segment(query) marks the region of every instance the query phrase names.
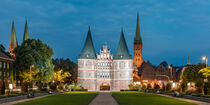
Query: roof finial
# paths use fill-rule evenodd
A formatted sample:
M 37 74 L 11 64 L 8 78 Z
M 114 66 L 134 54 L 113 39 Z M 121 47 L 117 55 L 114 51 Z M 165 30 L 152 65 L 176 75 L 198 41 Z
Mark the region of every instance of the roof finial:
M 123 25 L 121 23 L 121 32 L 123 32 Z

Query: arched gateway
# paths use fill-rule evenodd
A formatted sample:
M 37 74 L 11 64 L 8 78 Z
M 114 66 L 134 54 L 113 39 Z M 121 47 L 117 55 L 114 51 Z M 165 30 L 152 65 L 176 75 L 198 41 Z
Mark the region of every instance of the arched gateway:
M 100 91 L 109 91 L 110 89 L 110 84 L 106 83 L 102 83 L 100 86 Z

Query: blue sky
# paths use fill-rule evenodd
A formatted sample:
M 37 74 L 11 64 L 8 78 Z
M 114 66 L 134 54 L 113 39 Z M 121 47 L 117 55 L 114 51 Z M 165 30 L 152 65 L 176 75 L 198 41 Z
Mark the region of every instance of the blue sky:
M 143 57 L 145 60 L 157 65 L 164 60 L 170 64 L 179 65 L 185 65 L 187 61 L 187 57 L 190 56 L 191 62 L 193 64 L 201 62 L 201 57 L 205 55 L 210 58 L 210 0 L 74 0 L 17 0 L 0 0 L 0 41 L 7 49 L 9 45 L 12 19 L 14 19 L 18 42 L 21 43 L 23 38 L 25 19 L 27 18 L 29 27 L 30 37 L 32 38 L 39 39 L 51 46 L 54 50 L 55 54 L 54 58 L 69 58 L 76 62 L 84 43 L 88 29 L 90 23 L 94 43 L 97 54 L 102 46 L 106 42 L 111 49 L 113 54 L 115 54 L 120 35 L 121 24 L 122 26 L 123 24 L 125 37 L 131 54 L 133 55 L 133 40 L 135 33 L 137 11 L 139 10 L 140 16 L 141 35 L 143 39 Z

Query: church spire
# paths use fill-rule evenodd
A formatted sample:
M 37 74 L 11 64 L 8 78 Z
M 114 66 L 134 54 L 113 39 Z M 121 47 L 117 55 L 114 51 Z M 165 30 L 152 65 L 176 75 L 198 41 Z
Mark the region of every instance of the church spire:
M 136 30 L 136 34 L 134 40 L 135 43 L 142 43 L 142 40 L 140 30 L 139 17 L 139 11 L 137 14 L 137 19 Z
M 86 38 L 85 43 L 83 47 L 82 52 L 79 57 L 81 59 L 96 59 L 96 55 L 93 43 L 90 29 L 90 24 L 89 27 L 88 33 Z
M 15 30 L 14 21 L 13 19 L 12 23 L 12 27 L 10 39 L 9 50 L 8 50 L 11 56 L 14 56 L 14 52 L 13 54 L 14 49 L 18 46 L 16 34 Z
M 130 54 L 129 53 L 127 45 L 125 39 L 123 31 L 123 26 L 121 29 L 121 34 L 119 44 L 118 42 L 118 47 L 116 53 L 114 57 L 114 59 L 132 59 Z
M 25 26 L 24 34 L 23 41 L 24 41 L 28 39 L 29 39 L 29 35 L 28 28 L 27 21 L 26 19 Z
M 188 55 L 187 65 L 190 65 L 190 59 Z

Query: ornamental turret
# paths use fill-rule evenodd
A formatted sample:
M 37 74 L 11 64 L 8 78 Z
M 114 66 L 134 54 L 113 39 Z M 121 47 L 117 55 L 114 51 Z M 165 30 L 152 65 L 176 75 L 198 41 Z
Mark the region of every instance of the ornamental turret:
M 121 33 L 120 40 L 118 44 L 118 47 L 116 53 L 114 57 L 114 59 L 132 59 L 132 57 L 129 53 L 129 52 L 126 42 L 123 31 L 123 28 L 121 28 Z
M 87 35 L 84 46 L 83 47 L 82 52 L 79 57 L 79 59 L 96 59 L 96 55 L 93 43 L 90 29 L 90 25 L 89 27 L 88 34 Z

